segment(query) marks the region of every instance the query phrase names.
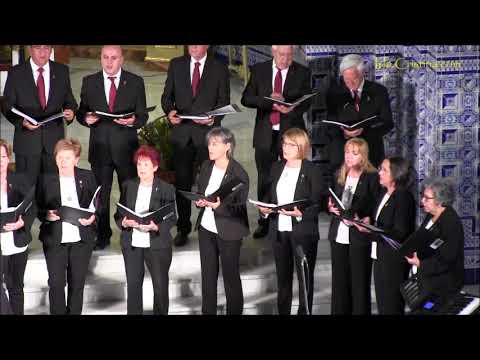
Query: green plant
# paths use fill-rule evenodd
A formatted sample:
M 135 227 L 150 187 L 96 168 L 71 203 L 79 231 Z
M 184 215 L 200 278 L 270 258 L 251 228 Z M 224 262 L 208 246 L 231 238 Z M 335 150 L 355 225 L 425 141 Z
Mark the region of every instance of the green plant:
M 172 162 L 173 150 L 170 139 L 171 128 L 166 115 L 163 115 L 149 122 L 140 130 L 138 135 L 140 144 L 154 146 L 161 155 L 161 161 L 160 168 L 163 170 L 172 170 Z

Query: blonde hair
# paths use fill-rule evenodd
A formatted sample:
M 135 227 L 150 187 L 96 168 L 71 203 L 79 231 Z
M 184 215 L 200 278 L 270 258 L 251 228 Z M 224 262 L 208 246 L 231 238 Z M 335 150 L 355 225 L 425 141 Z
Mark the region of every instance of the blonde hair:
M 4 147 L 8 157 L 10 160 L 12 153 L 12 147 L 8 142 L 3 139 L 0 139 L 0 147 Z
M 81 151 L 81 145 L 79 141 L 75 139 L 71 138 L 67 139 L 62 139 L 57 142 L 54 149 L 54 156 L 56 157 L 59 152 L 62 151 L 67 151 L 69 150 L 74 152 L 75 156 L 76 157 L 80 157 Z
M 291 128 L 283 133 L 282 138 L 283 140 L 288 139 L 294 142 L 298 147 L 299 159 L 306 159 L 308 156 L 311 149 L 311 146 L 309 138 L 307 134 L 304 130 L 297 128 Z
M 348 147 L 356 147 L 361 156 L 361 160 L 360 164 L 359 169 L 362 173 L 365 172 L 370 173 L 378 171 L 371 163 L 369 160 L 369 152 L 368 143 L 364 139 L 360 138 L 352 138 L 347 141 L 344 146 L 344 151 L 346 151 Z M 337 182 L 342 186 L 346 185 L 345 184 L 348 173 L 348 169 L 344 161 L 338 173 L 337 178 Z

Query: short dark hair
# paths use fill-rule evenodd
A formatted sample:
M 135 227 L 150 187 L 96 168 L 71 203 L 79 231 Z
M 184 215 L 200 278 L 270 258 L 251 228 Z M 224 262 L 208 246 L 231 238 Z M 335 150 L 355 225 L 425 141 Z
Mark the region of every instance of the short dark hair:
M 153 147 L 148 145 L 141 145 L 137 150 L 134 155 L 134 159 L 133 159 L 135 166 L 137 163 L 139 158 L 148 158 L 152 162 L 153 166 L 159 166 L 161 159 L 159 152 Z
M 389 161 L 390 167 L 390 172 L 396 188 L 400 188 L 404 189 L 408 188 L 411 184 L 412 175 L 410 169 L 410 165 L 408 161 L 402 157 L 395 156 L 393 157 L 389 157 L 385 159 Z

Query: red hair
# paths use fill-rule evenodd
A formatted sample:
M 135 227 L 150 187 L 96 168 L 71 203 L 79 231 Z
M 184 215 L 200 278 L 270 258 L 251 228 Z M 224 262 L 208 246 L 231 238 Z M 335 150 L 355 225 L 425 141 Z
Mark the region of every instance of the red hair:
M 159 153 L 154 147 L 146 145 L 141 145 L 137 150 L 134 155 L 134 159 L 135 166 L 137 163 L 139 158 L 147 158 L 152 162 L 153 166 L 159 166 L 160 164 L 161 158 Z

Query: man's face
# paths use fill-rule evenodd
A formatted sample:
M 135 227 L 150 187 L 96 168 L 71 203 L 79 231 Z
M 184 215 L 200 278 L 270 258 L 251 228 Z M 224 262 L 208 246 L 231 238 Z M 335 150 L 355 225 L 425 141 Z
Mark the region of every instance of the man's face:
M 120 46 L 106 46 L 102 48 L 101 57 L 101 62 L 103 70 L 109 75 L 112 76 L 118 73 L 123 64 L 124 59 L 122 53 Z
M 357 90 L 361 84 L 363 79 L 363 76 L 361 72 L 355 67 L 351 67 L 345 70 L 344 69 L 343 76 L 344 82 L 346 86 L 349 90 Z
M 293 50 L 292 46 L 288 45 L 277 45 L 276 48 L 272 48 L 272 53 L 274 60 L 275 64 L 278 68 L 282 70 L 287 68 L 292 64 L 293 60 Z
M 188 49 L 189 55 L 197 61 L 203 58 L 206 54 L 209 46 L 207 45 L 188 45 Z
M 33 61 L 37 66 L 42 67 L 46 65 L 50 58 L 52 50 L 52 47 L 49 45 L 31 45 L 30 48 L 30 54 Z

